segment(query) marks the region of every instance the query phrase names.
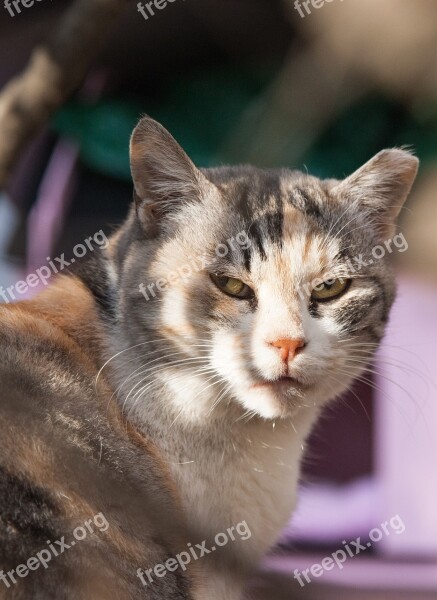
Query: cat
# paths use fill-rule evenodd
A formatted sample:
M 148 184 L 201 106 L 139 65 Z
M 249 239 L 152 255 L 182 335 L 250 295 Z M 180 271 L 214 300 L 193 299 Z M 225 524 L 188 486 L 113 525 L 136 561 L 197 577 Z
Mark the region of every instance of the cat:
M 110 238 L 107 248 L 92 255 L 34 299 L 0 307 L 0 597 L 18 599 L 82 599 L 241 600 L 246 582 L 289 519 L 296 504 L 296 490 L 307 437 L 325 405 L 345 391 L 365 369 L 380 343 L 395 295 L 394 275 L 387 258 L 364 262 L 371 249 L 394 235 L 397 216 L 411 189 L 418 169 L 418 159 L 404 149 L 383 150 L 345 180 L 323 180 L 289 169 L 264 170 L 249 166 L 198 169 L 170 134 L 154 120 L 144 116 L 132 133 L 130 154 L 135 199 L 125 222 Z M 37 568 L 20 567 L 44 548 L 73 540 L 72 531 L 87 521 L 91 524 L 84 540 Z M 93 514 L 108 524 L 104 531 L 91 527 Z M 351 267 L 360 256 L 360 269 Z

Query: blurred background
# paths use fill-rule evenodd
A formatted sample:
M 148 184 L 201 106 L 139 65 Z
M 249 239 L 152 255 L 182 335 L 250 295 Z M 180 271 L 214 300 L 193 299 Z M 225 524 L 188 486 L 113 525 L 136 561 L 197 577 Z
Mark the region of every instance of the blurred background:
M 140 114 L 147 113 L 165 125 L 199 166 L 249 162 L 262 167 L 286 166 L 306 170 L 320 177 L 344 177 L 384 147 L 407 145 L 422 159 L 417 185 L 402 215 L 401 227 L 409 246 L 405 252 L 394 252 L 400 290 L 384 345 L 373 366 L 348 396 L 329 409 L 310 441 L 306 458 L 299 509 L 254 584 L 250 597 L 256 599 L 423 599 L 437 597 L 437 277 L 437 3 L 433 0 L 306 0 L 175 0 L 146 20 L 134 2 L 118 0 L 88 0 L 88 5 L 100 3 L 106 12 L 93 47 L 93 22 L 84 23 L 93 52 L 88 61 L 81 56 L 81 24 L 78 16 L 73 33 L 77 62 L 60 61 L 62 92 L 44 118 L 39 118 L 0 178 L 4 191 L 0 197 L 0 284 L 5 288 L 64 251 L 68 257 L 74 245 L 102 228 L 107 235 L 122 221 L 132 197 L 128 156 L 129 136 Z M 12 133 L 10 93 L 32 104 L 32 88 L 21 95 L 14 79 L 26 69 L 36 49 L 47 46 L 55 57 L 68 50 L 72 16 L 79 14 L 83 0 L 41 0 L 13 15 L 0 4 L 0 162 L 5 140 Z M 385 535 L 369 549 L 302 588 L 293 576 L 294 568 L 307 569 L 358 536 L 366 544 L 370 531 L 397 515 L 406 526 L 402 534 Z

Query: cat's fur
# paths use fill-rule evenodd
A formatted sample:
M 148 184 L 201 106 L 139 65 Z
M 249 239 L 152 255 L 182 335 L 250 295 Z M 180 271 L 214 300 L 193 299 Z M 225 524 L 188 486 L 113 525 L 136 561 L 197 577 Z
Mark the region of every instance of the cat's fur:
M 136 200 L 123 227 L 111 238 L 108 248 L 33 300 L 0 308 L 0 569 L 7 571 L 24 562 L 47 542 L 68 535 L 76 525 L 102 511 L 109 523 L 108 532 L 88 539 L 7 589 L 0 583 L 0 597 L 19 599 L 145 598 L 168 600 L 239 600 L 247 576 L 275 540 L 294 508 L 300 463 L 308 433 L 326 402 L 344 391 L 363 370 L 382 337 L 394 295 L 393 277 L 386 257 L 351 274 L 346 257 L 369 256 L 369 250 L 393 235 L 396 217 L 413 184 L 419 161 L 404 150 L 385 150 L 345 181 L 322 181 L 292 170 L 265 171 L 251 167 L 198 170 L 168 133 L 154 121 L 144 117 L 133 134 L 130 152 Z M 215 553 L 144 587 L 136 575 L 137 568 L 149 569 L 204 538 L 211 547 L 214 536 L 245 520 L 253 536 L 247 540 L 237 539 Z M 339 299 L 318 305 L 301 292 L 313 279 L 332 274 L 353 278 L 349 290 Z M 251 300 L 237 300 L 222 293 L 209 278 L 216 271 L 245 281 L 256 293 Z M 147 301 L 140 290 L 204 255 L 204 267 L 178 278 Z M 306 345 L 288 365 L 290 380 L 278 384 L 285 368 L 272 341 L 285 338 L 304 339 Z M 216 247 L 235 237 L 244 231 L 251 245 L 230 247 L 225 257 L 218 257 Z

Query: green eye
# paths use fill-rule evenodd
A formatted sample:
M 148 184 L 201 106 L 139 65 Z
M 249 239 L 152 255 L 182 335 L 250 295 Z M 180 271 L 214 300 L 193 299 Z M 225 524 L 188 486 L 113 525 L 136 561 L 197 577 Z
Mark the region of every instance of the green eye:
M 240 280 L 235 278 L 211 274 L 211 278 L 215 285 L 223 292 L 230 296 L 241 299 L 249 299 L 254 297 L 254 293 L 252 289 Z
M 330 280 L 323 283 L 317 286 L 312 290 L 311 297 L 313 300 L 320 301 L 326 301 L 331 300 L 340 296 L 347 290 L 350 284 L 350 280 L 346 279 L 342 279 L 338 279 Z

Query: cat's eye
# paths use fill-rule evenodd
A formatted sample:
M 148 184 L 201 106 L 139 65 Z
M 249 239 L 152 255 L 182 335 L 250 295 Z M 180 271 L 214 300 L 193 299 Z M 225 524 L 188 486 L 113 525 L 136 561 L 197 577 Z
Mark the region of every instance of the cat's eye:
M 241 299 L 249 299 L 254 297 L 254 293 L 252 289 L 239 279 L 234 278 L 215 274 L 211 274 L 211 278 L 215 285 L 223 292 L 230 296 Z
M 350 284 L 350 280 L 338 278 L 324 282 L 317 286 L 312 290 L 311 297 L 312 299 L 320 302 L 332 300 L 340 296 L 348 290 Z

